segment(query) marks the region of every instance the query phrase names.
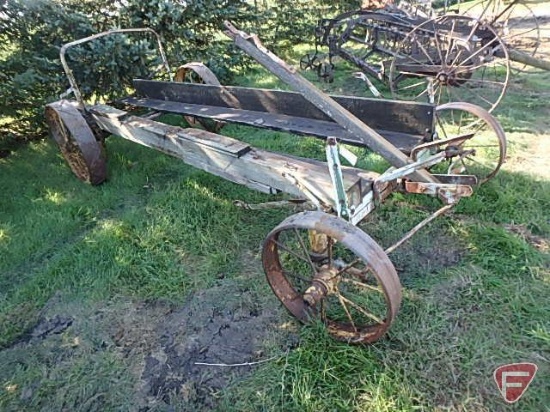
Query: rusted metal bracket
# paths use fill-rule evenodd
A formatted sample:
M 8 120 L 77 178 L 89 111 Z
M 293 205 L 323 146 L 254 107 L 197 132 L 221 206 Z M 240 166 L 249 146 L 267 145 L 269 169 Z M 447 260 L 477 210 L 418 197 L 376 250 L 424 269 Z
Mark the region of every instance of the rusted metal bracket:
M 398 169 L 413 162 L 410 159 L 373 129 L 368 126 L 296 72 L 295 68 L 290 66 L 264 47 L 256 36 L 252 36 L 235 28 L 230 22 L 226 21 L 224 25 L 227 29 L 226 34 L 233 39 L 236 45 L 252 57 L 281 80 L 300 93 L 315 106 L 354 136 L 363 141 L 365 145 L 382 156 Z M 411 173 L 412 179 L 416 181 L 437 183 L 437 179 L 425 170 L 416 170 Z
M 416 161 L 420 157 L 422 157 L 418 155 L 429 149 L 436 148 L 446 145 L 453 144 L 458 146 L 462 144 L 467 140 L 473 137 L 475 133 L 469 133 L 445 139 L 439 139 L 419 145 L 413 148 L 410 155 L 411 158 Z
M 405 181 L 405 188 L 406 192 L 411 193 L 438 196 L 445 204 L 455 204 L 463 197 L 468 197 L 473 194 L 473 190 L 471 186 L 467 185 L 453 184 L 436 184 Z

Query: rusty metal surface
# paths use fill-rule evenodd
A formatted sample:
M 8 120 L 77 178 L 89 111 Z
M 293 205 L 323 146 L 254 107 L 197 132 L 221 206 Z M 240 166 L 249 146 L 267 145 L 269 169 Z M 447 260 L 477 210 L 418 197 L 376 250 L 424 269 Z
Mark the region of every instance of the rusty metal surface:
M 468 185 L 452 184 L 436 184 L 405 181 L 405 188 L 406 192 L 411 193 L 437 196 L 447 204 L 452 204 L 456 203 L 463 197 L 468 197 L 472 195 L 473 191 L 472 187 Z
M 208 85 L 221 86 L 221 84 L 213 72 L 201 62 L 191 62 L 186 64 L 185 64 L 178 67 L 174 80 L 176 82 L 194 82 Z M 222 129 L 225 123 L 193 116 L 184 116 L 185 120 L 189 123 L 190 126 L 203 128 L 208 131 L 216 133 Z
M 465 102 L 451 102 L 436 107 L 436 119 L 440 125 L 444 116 L 460 119 L 462 116 L 455 113 L 463 112 L 474 117 L 475 121 L 467 125 L 466 128 L 473 129 L 472 133 L 467 134 L 468 138 L 455 145 L 445 145 L 444 149 L 447 153 L 451 161 L 460 161 L 464 169 L 463 173 L 475 175 L 478 180 L 478 185 L 486 182 L 492 178 L 497 174 L 505 160 L 507 151 L 507 142 L 505 133 L 500 123 L 486 110 L 473 104 Z M 495 148 L 498 153 L 492 161 L 487 160 L 483 169 L 479 168 L 483 159 L 476 157 L 476 149 L 480 152 L 487 148 L 487 142 L 484 134 L 490 136 L 490 145 Z M 459 128 L 459 136 L 463 135 Z
M 363 231 L 339 218 L 319 211 L 300 213 L 289 217 L 271 231 L 264 241 L 262 257 L 263 267 L 272 290 L 291 314 L 303 322 L 307 322 L 314 318 L 321 319 L 326 325 L 329 333 L 336 339 L 350 343 L 371 343 L 383 336 L 397 315 L 402 299 L 400 282 L 393 265 L 381 247 Z M 290 274 L 289 258 L 293 258 L 304 265 L 305 271 L 295 276 Z M 351 291 L 354 286 L 363 292 L 351 304 Z M 382 303 L 384 313 L 370 313 L 375 309 L 374 304 Z M 313 230 L 316 238 L 314 246 L 309 243 L 309 235 Z M 326 245 L 320 246 L 318 236 L 326 236 Z M 323 256 L 321 252 L 325 247 L 329 250 Z M 373 302 L 373 307 L 369 306 L 366 302 Z M 299 234 L 292 240 L 295 233 Z
M 58 145 L 64 157 L 75 175 L 80 179 L 93 185 L 97 185 L 103 182 L 106 178 L 106 161 L 104 152 L 87 122 L 77 108 L 76 102 L 62 100 L 47 105 L 45 111 L 46 122 L 48 123 L 51 135 Z
M 434 103 L 463 100 L 482 105 L 490 111 L 498 104 L 508 85 L 510 70 L 509 59 L 550 71 L 550 62 L 533 57 L 540 40 L 539 26 L 533 13 L 524 3 L 515 0 L 507 3 L 506 12 L 491 16 L 483 15 L 484 11 L 463 10 L 460 14 L 450 13 L 433 18 L 437 13 L 417 14 L 418 2 L 414 7 L 414 14 L 404 6 L 408 2 L 401 2 L 397 5 L 388 5 L 376 10 L 356 10 L 343 13 L 333 18 L 322 18 L 314 30 L 315 40 L 315 52 L 306 54 L 300 61 L 301 70 L 314 69 L 324 79 L 333 77 L 332 73 L 328 73 L 320 68 L 334 69 L 333 58 L 337 56 L 348 61 L 361 69 L 360 77 L 367 74 L 389 85 L 394 97 L 410 100 L 415 93 L 409 88 L 401 90 L 397 83 L 404 78 L 416 79 L 419 83 L 421 79 L 427 78 L 451 93 L 461 87 L 462 98 L 453 97 L 446 101 L 447 92 L 440 94 L 441 100 L 433 99 Z M 503 62 L 500 72 L 508 72 L 499 85 L 489 78 L 497 73 L 491 74 L 487 65 L 496 60 Z M 486 90 L 482 97 L 492 96 L 497 85 L 500 89 L 497 98 L 490 97 L 488 102 L 472 96 L 482 88 Z M 528 17 L 519 18 L 516 11 L 512 20 L 510 8 L 515 4 L 523 8 Z M 522 52 L 522 40 L 528 34 L 530 40 L 528 49 Z M 380 93 L 366 81 L 375 96 Z M 419 98 L 427 100 L 427 93 L 423 93 Z M 477 79 L 471 78 L 474 72 L 478 73 Z M 469 84 L 470 78 L 476 85 Z M 534 24 L 536 28 L 530 28 L 530 24 Z M 440 51 L 429 50 L 435 47 Z M 536 33 L 533 40 L 533 29 Z
M 449 14 L 427 20 L 412 28 L 397 49 L 389 70 L 388 81 L 394 98 L 408 100 L 430 101 L 438 105 L 444 103 L 456 101 L 466 101 L 480 105 L 490 112 L 495 109 L 505 94 L 509 81 L 511 69 L 507 47 L 493 28 L 488 24 L 468 16 Z

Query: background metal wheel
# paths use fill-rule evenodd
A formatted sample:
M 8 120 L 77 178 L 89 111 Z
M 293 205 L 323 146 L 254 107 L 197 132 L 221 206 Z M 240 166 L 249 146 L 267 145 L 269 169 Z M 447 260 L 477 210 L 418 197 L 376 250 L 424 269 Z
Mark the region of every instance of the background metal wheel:
M 213 72 L 206 66 L 202 63 L 198 62 L 192 62 L 181 66 L 176 71 L 174 81 L 179 82 L 185 82 L 221 86 L 221 84 Z M 220 131 L 224 125 L 223 122 L 192 116 L 184 116 L 185 119 L 191 127 L 199 127 L 211 132 L 216 133 Z
M 535 55 L 541 43 L 540 34 L 540 27 L 536 16 L 530 7 L 526 4 L 520 1 L 484 0 L 465 12 L 468 14 L 486 22 L 494 29 L 507 46 L 531 56 Z M 520 63 L 515 63 L 511 66 L 517 71 L 522 71 L 527 65 Z
M 319 319 L 326 324 L 329 334 L 338 340 L 350 343 L 368 343 L 376 341 L 388 330 L 398 311 L 401 303 L 401 287 L 395 268 L 381 247 L 369 236 L 361 230 L 338 217 L 317 211 L 300 213 L 287 218 L 267 235 L 263 245 L 262 262 L 267 279 L 273 291 L 290 313 L 303 322 Z
M 97 185 L 105 181 L 107 175 L 105 154 L 100 144 L 96 139 L 91 129 L 81 113 L 77 108 L 77 103 L 64 100 L 46 105 L 45 116 L 51 135 L 58 145 L 62 154 L 73 172 L 79 179 L 93 185 Z
M 404 100 L 424 101 L 439 105 L 450 102 L 468 102 L 478 105 L 490 112 L 496 107 L 504 95 L 509 81 L 510 65 L 507 48 L 492 27 L 471 17 L 454 15 L 445 15 L 425 22 L 414 28 L 402 42 L 398 55 L 392 60 L 389 76 L 390 87 L 394 98 Z
M 490 114 L 480 107 L 464 102 L 452 102 L 437 107 L 435 115 L 436 119 L 436 129 L 438 139 L 447 139 L 459 136 L 468 136 L 464 140 L 442 146 L 441 150 L 446 149 L 451 153 L 455 154 L 442 172 L 453 174 L 468 174 L 477 176 L 478 184 L 484 183 L 496 175 L 505 160 L 507 148 L 505 133 L 499 122 Z

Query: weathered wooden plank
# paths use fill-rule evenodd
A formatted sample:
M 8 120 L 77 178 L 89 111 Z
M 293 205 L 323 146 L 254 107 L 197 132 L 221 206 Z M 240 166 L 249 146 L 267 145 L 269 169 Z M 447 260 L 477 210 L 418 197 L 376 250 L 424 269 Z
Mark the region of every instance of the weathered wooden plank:
M 278 57 L 263 47 L 257 37 L 247 35 L 235 29 L 230 23 L 226 21 L 227 33 L 234 41 L 236 45 L 252 57 L 280 79 L 289 85 L 336 122 L 355 136 L 360 139 L 370 148 L 398 168 L 413 162 L 378 133 L 317 88 L 303 77 L 298 74 L 294 68 L 288 65 Z M 415 181 L 437 183 L 437 180 L 427 171 L 423 169 L 414 172 L 410 175 Z
M 365 147 L 364 143 L 336 123 L 331 121 L 317 120 L 279 114 L 275 114 L 223 107 L 206 106 L 154 99 L 129 97 L 121 100 L 122 103 L 140 107 L 146 107 L 161 111 L 202 117 L 251 126 L 289 132 L 297 134 L 325 138 L 331 136 L 337 137 L 340 142 L 361 147 Z M 377 131 L 400 150 L 409 154 L 412 148 L 422 143 L 423 136 L 412 135 L 384 130 Z
M 326 205 L 334 206 L 332 184 L 326 163 L 314 160 L 279 154 L 249 147 L 248 151 L 238 156 L 230 150 L 225 150 L 220 146 L 227 145 L 231 147 L 242 143 L 238 140 L 197 129 L 185 129 L 134 116 L 128 116 L 126 112 L 104 105 L 97 105 L 89 108 L 95 120 L 101 128 L 121 137 L 158 150 L 181 159 L 187 164 L 234 182 L 258 190 L 269 192 L 282 191 L 298 197 L 304 197 L 304 193 L 285 176 L 290 176 L 306 184 L 309 190 Z M 356 168 L 346 167 L 343 172 L 345 186 L 354 202 L 360 202 L 360 196 L 371 190 L 373 180 L 377 175 Z M 212 145 L 211 141 L 217 141 L 218 145 Z
M 154 99 L 198 105 L 269 113 L 330 122 L 335 123 L 332 119 L 297 92 L 229 86 L 221 86 L 201 84 L 165 82 L 135 79 L 133 83 L 138 93 L 142 96 Z M 332 99 L 373 129 L 378 129 L 401 133 L 424 136 L 433 129 L 433 106 L 425 103 L 409 102 L 400 102 L 382 99 L 372 99 L 359 97 L 330 95 Z
M 239 157 L 251 150 L 251 147 L 247 144 L 235 139 L 230 138 L 222 135 L 211 133 L 208 135 L 208 139 L 205 139 L 204 135 L 201 130 L 195 129 L 187 129 L 185 137 L 187 139 L 196 141 L 197 144 L 205 145 L 215 150 L 225 152 L 234 156 Z

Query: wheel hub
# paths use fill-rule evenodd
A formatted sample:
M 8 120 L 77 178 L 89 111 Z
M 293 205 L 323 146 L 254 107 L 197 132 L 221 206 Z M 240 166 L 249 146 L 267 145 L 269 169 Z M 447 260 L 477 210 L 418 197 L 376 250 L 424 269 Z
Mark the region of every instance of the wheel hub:
M 303 297 L 304 302 L 311 307 L 315 306 L 328 295 L 336 292 L 340 278 L 338 269 L 334 267 L 330 267 L 324 264 L 316 274 L 311 283 L 311 286 L 304 292 Z
M 439 72 L 436 78 L 439 83 L 443 85 L 448 85 L 449 83 L 449 74 L 445 72 Z

